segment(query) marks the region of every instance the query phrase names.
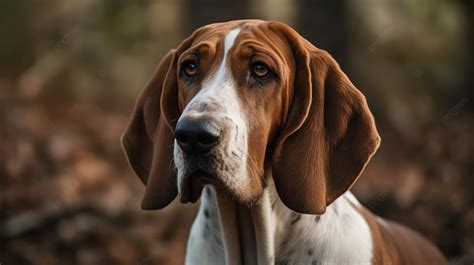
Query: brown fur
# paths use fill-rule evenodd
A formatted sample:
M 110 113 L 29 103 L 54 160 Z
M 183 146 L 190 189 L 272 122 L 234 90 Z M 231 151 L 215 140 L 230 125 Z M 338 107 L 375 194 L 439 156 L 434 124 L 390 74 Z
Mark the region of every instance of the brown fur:
M 437 265 L 448 264 L 448 262 L 436 248 L 420 234 L 410 229 L 388 220 L 384 220 L 378 221 L 373 214 L 363 207 L 358 209 L 369 225 L 374 243 L 373 260 L 373 265 L 390 265 L 395 264 L 400 265 L 423 264 Z M 382 225 L 380 222 L 386 222 Z

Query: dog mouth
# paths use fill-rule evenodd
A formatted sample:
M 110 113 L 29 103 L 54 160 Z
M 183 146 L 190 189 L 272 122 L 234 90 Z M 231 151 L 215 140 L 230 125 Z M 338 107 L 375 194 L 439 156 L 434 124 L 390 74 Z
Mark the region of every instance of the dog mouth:
M 217 181 L 217 178 L 208 172 L 202 169 L 197 169 L 188 176 L 190 177 L 186 177 L 181 184 L 180 196 L 179 197 L 181 203 L 195 203 L 200 197 L 203 189 L 205 185 L 220 185 L 219 181 Z

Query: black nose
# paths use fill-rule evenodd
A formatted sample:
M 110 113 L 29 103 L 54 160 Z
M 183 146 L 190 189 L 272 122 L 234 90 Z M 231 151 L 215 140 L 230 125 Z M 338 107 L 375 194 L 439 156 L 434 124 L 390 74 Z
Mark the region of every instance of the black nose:
M 221 129 L 217 126 L 211 120 L 189 119 L 186 118 L 178 122 L 175 131 L 175 138 L 178 144 L 185 153 L 192 154 L 203 154 L 208 152 L 211 148 L 217 144 L 220 138 L 221 134 Z

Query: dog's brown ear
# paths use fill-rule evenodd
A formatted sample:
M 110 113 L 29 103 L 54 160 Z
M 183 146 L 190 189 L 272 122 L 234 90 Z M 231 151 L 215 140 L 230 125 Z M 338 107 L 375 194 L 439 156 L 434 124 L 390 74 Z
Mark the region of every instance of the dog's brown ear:
M 287 207 L 298 212 L 312 214 L 323 214 L 327 206 L 351 187 L 358 177 L 380 144 L 380 138 L 376 129 L 374 119 L 361 92 L 357 90 L 335 61 L 328 53 L 313 46 L 292 29 L 282 24 L 276 24 L 275 28 L 284 34 L 291 46 L 297 67 L 293 89 L 293 98 L 286 123 L 276 143 L 272 168 L 274 180 L 278 194 Z
M 177 183 L 173 160 L 174 128 L 179 117 L 178 98 L 177 62 L 180 54 L 191 46 L 193 41 L 201 30 L 197 30 L 188 38 L 183 41 L 178 47 L 167 54 L 160 63 L 152 78 L 145 87 L 137 101 L 128 125 L 121 139 L 122 145 L 131 167 L 146 186 L 146 190 L 142 203 L 142 209 L 160 209 L 168 205 L 177 195 Z
M 177 195 L 176 179 L 172 162 L 173 148 L 172 150 L 173 139 L 172 128 L 170 128 L 162 109 L 163 106 L 162 101 L 171 101 L 176 102 L 167 105 L 178 107 L 176 98 L 177 92 L 176 69 L 176 51 L 172 49 L 164 58 L 159 65 L 153 76 L 137 100 L 131 119 L 121 139 L 123 148 L 131 166 L 143 183 L 146 184 L 146 191 L 142 203 L 142 209 L 159 209 L 164 207 L 170 203 Z M 176 111 L 170 111 L 176 113 Z

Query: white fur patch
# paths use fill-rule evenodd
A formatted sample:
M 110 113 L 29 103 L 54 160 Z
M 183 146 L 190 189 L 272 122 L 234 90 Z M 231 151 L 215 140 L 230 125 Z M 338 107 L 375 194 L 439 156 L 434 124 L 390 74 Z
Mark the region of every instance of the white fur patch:
M 341 264 L 370 265 L 372 260 L 372 254 L 373 246 L 370 229 L 364 218 L 360 214 L 353 206 L 353 200 L 357 201 L 351 193 L 347 192 L 327 207 L 326 212 L 322 215 L 318 216 L 314 215 L 297 214 L 289 210 L 280 211 L 280 216 L 276 218 L 286 221 L 279 222 L 277 232 L 277 261 L 285 261 L 289 264 L 317 264 Z
M 206 187 L 200 200 L 201 204 L 196 218 L 191 229 L 187 245 L 185 265 L 216 264 L 225 264 L 225 260 L 222 234 L 218 216 L 218 210 L 215 201 L 215 193 L 211 187 Z

